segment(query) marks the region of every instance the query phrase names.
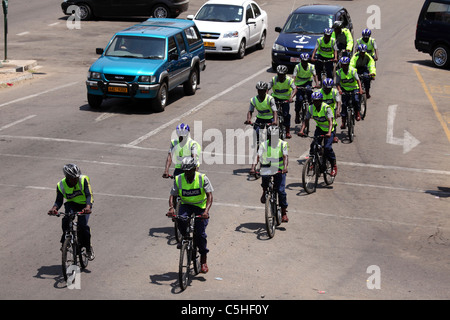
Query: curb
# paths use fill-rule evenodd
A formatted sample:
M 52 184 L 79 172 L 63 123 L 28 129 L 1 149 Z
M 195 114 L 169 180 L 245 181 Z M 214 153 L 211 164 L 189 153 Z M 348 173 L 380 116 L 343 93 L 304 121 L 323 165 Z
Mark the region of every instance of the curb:
M 9 86 L 17 82 L 33 78 L 33 74 L 28 71 L 37 66 L 37 60 L 9 60 L 6 62 L 1 62 L 2 67 L 0 69 L 0 86 L 8 85 Z

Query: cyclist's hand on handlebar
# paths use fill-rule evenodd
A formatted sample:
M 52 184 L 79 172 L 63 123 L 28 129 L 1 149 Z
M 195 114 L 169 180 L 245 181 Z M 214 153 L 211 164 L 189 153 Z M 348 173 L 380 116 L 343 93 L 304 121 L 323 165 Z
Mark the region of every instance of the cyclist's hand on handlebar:
M 246 124 L 250 125 L 253 123 L 249 120 L 247 120 L 243 123 Z
M 288 173 L 288 169 L 286 168 L 285 167 L 282 171 L 282 174 L 284 174 Z
M 206 212 L 203 212 L 201 216 L 203 220 L 204 219 L 209 219 L 209 213 L 205 211 Z
M 88 207 L 86 207 L 79 213 L 84 214 L 90 214 L 92 213 L 91 208 L 87 206 Z
M 175 210 L 172 206 L 172 208 L 169 208 L 168 212 L 166 214 L 167 217 L 172 218 L 175 216 Z
M 53 207 L 48 211 L 48 215 L 57 215 L 58 213 L 57 209 L 54 207 Z
M 301 131 L 297 134 L 301 137 L 306 137 L 306 133 L 305 135 L 303 131 Z
M 162 176 L 164 178 L 168 178 L 171 176 L 166 172 L 164 172 Z

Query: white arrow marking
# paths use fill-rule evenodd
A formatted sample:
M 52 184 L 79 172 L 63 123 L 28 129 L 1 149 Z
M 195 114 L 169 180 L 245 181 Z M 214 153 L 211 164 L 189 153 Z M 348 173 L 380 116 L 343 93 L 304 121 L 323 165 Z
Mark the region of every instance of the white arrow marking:
M 396 112 L 398 105 L 392 105 L 388 107 L 387 129 L 387 133 L 386 142 L 390 144 L 399 145 L 403 146 L 403 152 L 404 154 L 410 151 L 421 142 L 413 136 L 406 130 L 404 130 L 404 138 L 395 138 L 393 135 L 393 130 Z

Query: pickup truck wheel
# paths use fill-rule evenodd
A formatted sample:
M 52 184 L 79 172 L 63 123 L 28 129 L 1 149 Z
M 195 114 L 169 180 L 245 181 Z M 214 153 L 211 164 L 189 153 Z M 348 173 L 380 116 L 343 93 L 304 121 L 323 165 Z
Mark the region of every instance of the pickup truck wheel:
M 163 112 L 166 106 L 168 97 L 168 91 L 167 84 L 164 82 L 161 84 L 156 97 L 154 98 L 153 105 L 153 110 L 156 112 Z
M 93 17 L 92 12 L 92 11 L 89 5 L 82 3 L 83 4 L 78 4 L 78 8 L 75 13 L 75 14 L 80 20 L 85 21 L 89 20 Z
M 444 45 L 439 45 L 434 48 L 434 49 L 432 53 L 432 60 L 435 66 L 440 68 L 444 68 L 448 66 L 450 63 L 450 52 L 448 47 Z
M 103 97 L 99 95 L 87 94 L 88 103 L 91 108 L 96 109 L 100 108 L 101 105 L 103 100 Z
M 189 77 L 189 79 L 184 83 L 183 84 L 184 91 L 186 95 L 194 95 L 197 89 L 198 83 L 198 73 L 197 69 L 193 69 L 190 74 Z

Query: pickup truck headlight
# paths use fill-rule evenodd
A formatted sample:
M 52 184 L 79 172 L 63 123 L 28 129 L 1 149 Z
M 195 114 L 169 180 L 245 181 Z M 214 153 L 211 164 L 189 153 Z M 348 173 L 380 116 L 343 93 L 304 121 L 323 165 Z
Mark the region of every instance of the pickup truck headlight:
M 97 72 L 88 72 L 88 79 L 101 79 L 101 73 Z
M 151 83 L 156 82 L 156 77 L 154 76 L 140 76 L 138 80 L 138 82 L 140 82 Z

